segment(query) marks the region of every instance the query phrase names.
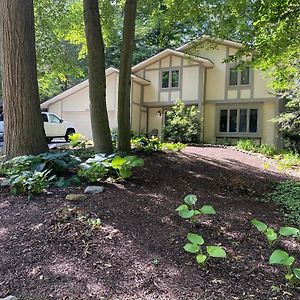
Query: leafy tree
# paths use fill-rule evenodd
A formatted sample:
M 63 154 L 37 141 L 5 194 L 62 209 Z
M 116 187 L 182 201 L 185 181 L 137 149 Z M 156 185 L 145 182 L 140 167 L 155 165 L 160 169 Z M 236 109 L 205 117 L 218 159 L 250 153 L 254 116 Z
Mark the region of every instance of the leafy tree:
M 170 111 L 166 112 L 166 122 L 163 128 L 163 139 L 174 142 L 192 143 L 196 143 L 200 142 L 200 137 L 201 123 L 199 113 L 196 106 L 186 107 L 184 101 L 177 101 Z
M 84 6 L 85 27 L 88 55 L 89 77 L 89 89 L 91 116 L 92 130 L 95 149 L 96 152 L 105 153 L 112 153 L 113 150 L 111 137 L 108 120 L 108 116 L 106 104 L 106 86 L 105 63 L 104 43 L 102 35 L 102 31 L 99 12 L 98 1 L 92 0 L 83 0 Z
M 0 35 L 2 75 L 2 82 L 4 101 L 5 145 L 5 153 L 8 158 L 30 154 L 37 154 L 48 150 L 42 119 L 39 100 L 36 66 L 34 25 L 33 1 L 5 0 L 0 2 Z
M 131 75 L 132 59 L 134 46 L 135 26 L 136 15 L 137 5 L 138 0 L 126 0 L 125 9 L 123 29 L 123 37 L 121 53 L 120 66 L 119 80 L 118 103 L 118 150 L 124 152 L 130 152 L 131 148 L 130 139 L 130 107 Z

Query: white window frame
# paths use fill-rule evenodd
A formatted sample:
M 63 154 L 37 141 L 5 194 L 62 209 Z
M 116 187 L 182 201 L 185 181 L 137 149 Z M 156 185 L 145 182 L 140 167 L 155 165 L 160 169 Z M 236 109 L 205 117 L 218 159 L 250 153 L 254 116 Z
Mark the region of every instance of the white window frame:
M 252 138 L 250 137 L 257 138 L 261 138 L 261 113 L 262 109 L 260 105 L 256 106 L 248 105 L 250 106 L 240 105 L 232 105 L 228 106 L 220 106 L 217 108 L 216 121 L 216 136 L 219 137 L 225 137 Z M 240 110 L 242 110 L 243 109 L 247 109 L 247 128 L 246 132 L 239 132 L 238 130 L 240 119 Z M 252 109 L 256 109 L 257 111 L 257 131 L 255 132 L 250 132 L 249 130 L 250 114 L 250 110 Z M 237 110 L 237 131 L 235 132 L 230 132 L 229 130 L 230 114 L 230 110 Z M 220 123 L 221 111 L 223 110 L 227 110 L 227 131 L 225 132 L 221 132 L 220 129 Z

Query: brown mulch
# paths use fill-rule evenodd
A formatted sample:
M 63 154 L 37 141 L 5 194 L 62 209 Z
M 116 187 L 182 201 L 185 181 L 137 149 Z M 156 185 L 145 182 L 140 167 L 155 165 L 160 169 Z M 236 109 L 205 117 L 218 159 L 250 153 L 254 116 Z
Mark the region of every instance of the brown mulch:
M 267 261 L 271 252 L 262 236 L 250 224 L 250 219 L 257 218 L 277 228 L 284 224 L 282 211 L 272 204 L 258 201 L 271 191 L 274 181 L 287 179 L 284 175 L 276 173 L 274 169 L 263 170 L 262 161 L 255 157 L 229 149 L 188 147 L 182 153 L 145 155 L 145 166 L 135 172 L 133 177 L 127 183 L 106 183 L 104 193 L 92 197 L 85 201 L 71 203 L 64 200 L 68 192 L 81 192 L 85 187 L 74 187 L 63 190 L 50 189 L 48 193 L 29 200 L 25 197 L 12 197 L 8 190 L 2 189 L 0 197 L 0 298 L 13 294 L 21 299 L 101 299 L 110 300 L 141 299 L 145 300 L 226 299 L 300 299 L 300 291 L 286 286 L 282 268 L 269 265 Z M 201 233 L 208 244 L 221 244 L 229 255 L 226 260 L 211 259 L 206 269 L 201 269 L 194 260 L 194 256 L 183 251 L 187 233 L 192 231 L 190 224 L 179 217 L 175 210 L 186 194 L 197 194 L 200 204 L 212 204 L 218 213 L 214 216 L 203 217 L 194 232 Z M 300 243 L 292 242 L 278 245 L 300 260 Z M 90 218 L 101 218 L 102 227 L 92 229 L 86 221 Z M 280 287 L 275 291 L 272 286 Z

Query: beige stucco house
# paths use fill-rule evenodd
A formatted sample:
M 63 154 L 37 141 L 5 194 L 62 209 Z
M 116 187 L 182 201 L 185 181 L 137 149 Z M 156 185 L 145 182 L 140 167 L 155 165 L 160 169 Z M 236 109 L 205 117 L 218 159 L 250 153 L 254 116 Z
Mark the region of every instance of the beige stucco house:
M 134 66 L 132 70 L 131 109 L 131 127 L 134 132 L 146 133 L 157 129 L 160 136 L 165 117 L 165 112 L 170 109 L 177 99 L 181 99 L 188 105 L 197 105 L 203 120 L 202 136 L 203 142 L 213 142 L 231 138 L 252 138 L 258 142 L 276 146 L 278 142 L 278 132 L 275 124 L 271 121 L 279 112 L 279 101 L 269 90 L 261 72 L 247 67 L 242 71 L 236 71 L 233 64 L 224 63 L 224 59 L 235 53 L 242 45 L 238 43 L 226 40 L 215 40 L 205 37 L 200 40 L 183 45 L 175 50 L 167 49 Z M 89 113 L 89 85 L 87 80 L 51 99 L 42 104 L 42 108 L 55 113 L 64 119 L 74 122 L 78 131 L 87 137 L 91 137 L 91 127 Z M 110 67 L 106 72 L 107 94 L 107 105 L 110 125 L 112 129 L 117 127 L 117 106 L 118 70 Z

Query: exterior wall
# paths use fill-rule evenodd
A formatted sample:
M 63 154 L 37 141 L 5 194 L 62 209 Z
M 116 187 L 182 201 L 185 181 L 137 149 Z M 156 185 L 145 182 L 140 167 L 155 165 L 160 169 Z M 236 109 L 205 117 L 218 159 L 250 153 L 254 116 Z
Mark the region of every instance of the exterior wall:
M 204 116 L 205 120 L 204 125 L 204 142 L 209 143 L 215 142 L 217 137 L 224 138 L 243 138 L 237 134 L 233 133 L 231 134 L 229 133 L 222 136 L 218 133 L 219 119 L 219 110 L 229 108 L 229 109 L 240 108 L 254 108 L 258 109 L 258 134 L 244 134 L 244 138 L 252 138 L 259 141 L 263 144 L 267 144 L 276 147 L 277 145 L 277 132 L 275 124 L 271 121 L 277 114 L 277 102 L 268 102 L 255 103 L 233 104 L 211 104 L 207 103 L 205 106 Z
M 148 130 L 149 134 L 153 129 L 158 129 L 158 135 L 161 136 L 162 122 L 163 120 L 162 113 L 161 116 L 159 115 L 158 111 L 162 112 L 162 108 L 149 108 L 148 113 Z
M 189 104 L 193 103 L 197 104 L 201 95 L 203 90 L 202 79 L 204 75 L 204 71 L 201 63 L 199 63 L 173 55 L 169 55 L 154 63 L 135 74 L 143 77 L 151 82 L 150 86 L 145 86 L 143 90 L 143 104 L 149 107 L 172 106 L 179 98 Z M 162 71 L 179 70 L 179 88 L 162 88 L 161 85 Z

